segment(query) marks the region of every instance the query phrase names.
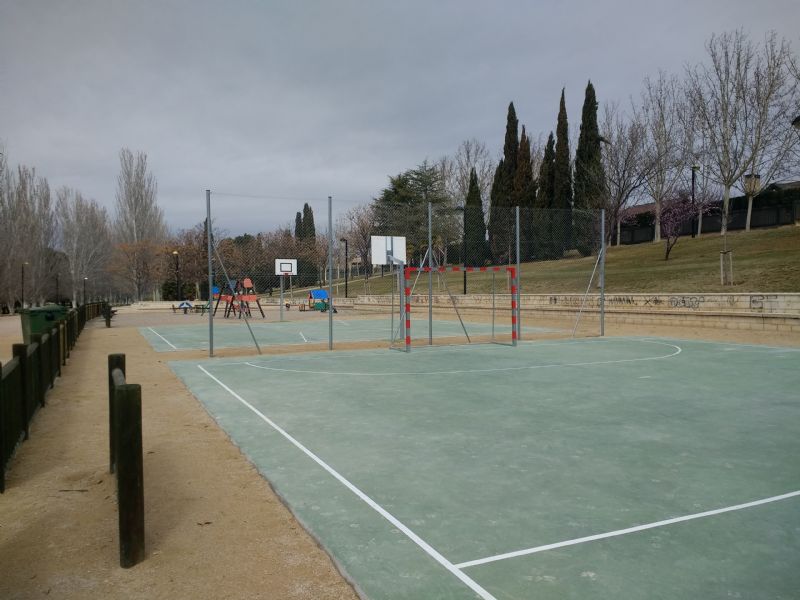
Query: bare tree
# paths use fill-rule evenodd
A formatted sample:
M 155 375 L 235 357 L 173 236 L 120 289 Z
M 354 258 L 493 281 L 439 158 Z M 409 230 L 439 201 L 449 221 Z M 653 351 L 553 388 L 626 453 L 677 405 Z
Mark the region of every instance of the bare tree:
M 350 209 L 345 216 L 347 220 L 347 232 L 345 236 L 354 253 L 361 261 L 365 277 L 370 273 L 370 238 L 375 231 L 375 212 L 371 204 L 364 204 Z
M 798 80 L 790 73 L 796 60 L 788 42 L 773 32 L 768 34 L 762 46 L 756 46 L 742 30 L 712 36 L 706 46 L 710 62 L 687 68 L 687 92 L 697 125 L 701 128 L 708 143 L 710 174 L 723 189 L 722 236 L 727 233 L 731 187 L 740 186 L 746 173 L 758 171 L 764 184 L 783 174 L 796 154 L 798 139 L 790 124 L 798 105 Z
M 659 242 L 661 238 L 661 210 L 664 199 L 672 195 L 683 180 L 687 161 L 691 158 L 685 132 L 683 115 L 684 111 L 679 82 L 675 76 L 669 77 L 663 72 L 659 72 L 657 79 L 645 78 L 642 96 L 642 116 L 646 131 L 646 149 L 651 167 L 645 186 L 654 203 L 655 224 L 654 231 L 654 242 Z
M 438 162 L 444 179 L 447 193 L 454 199 L 456 205 L 464 203 L 469 189 L 469 183 L 471 168 L 476 170 L 481 197 L 488 201 L 496 164 L 485 143 L 474 138 L 470 138 L 460 143 L 453 157 L 445 157 Z M 488 211 L 488 204 L 484 207 L 484 211 Z
M 59 236 L 59 248 L 65 255 L 70 278 L 72 301 L 77 304 L 79 297 L 78 292 L 84 277 L 88 277 L 92 282 L 94 289 L 102 289 L 106 276 L 106 266 L 111 256 L 112 248 L 108 213 L 93 200 L 84 199 L 80 192 L 64 187 L 56 191 L 56 212 Z
M 641 116 L 634 108 L 630 117 L 626 119 L 616 104 L 605 105 L 601 130 L 605 143 L 605 150 L 602 155 L 603 165 L 606 177 L 607 195 L 606 203 L 607 219 L 610 225 L 616 229 L 616 245 L 620 244 L 621 225 L 627 214 L 627 209 L 646 184 L 653 168 L 648 162 L 646 147 L 647 131 Z M 608 239 L 612 235 L 609 227 Z
M 135 155 L 125 147 L 120 153 L 120 172 L 117 179 L 115 233 L 119 261 L 117 265 L 120 272 L 130 285 L 136 299 L 141 300 L 144 295 L 154 285 L 160 264 L 158 256 L 167 233 L 162 210 L 158 207 L 156 198 L 157 188 L 155 177 L 148 171 L 146 154 L 140 152 Z

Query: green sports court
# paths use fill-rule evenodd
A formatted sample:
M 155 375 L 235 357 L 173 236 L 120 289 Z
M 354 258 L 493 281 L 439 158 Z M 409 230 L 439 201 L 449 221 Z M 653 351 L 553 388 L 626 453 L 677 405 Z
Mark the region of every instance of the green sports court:
M 171 367 L 364 596 L 375 600 L 402 598 L 793 598 L 800 587 L 800 483 L 799 403 L 800 349 L 658 338 L 619 337 L 519 343 L 518 347 L 484 344 L 415 348 L 408 354 L 387 349 L 172 362 Z
M 220 319 L 214 320 L 214 347 L 218 349 L 250 347 L 254 349 L 253 335 L 261 347 L 289 346 L 327 343 L 329 338 L 329 324 L 326 315 L 316 319 L 300 321 L 271 322 L 249 321 L 252 336 L 244 322 L 239 320 L 224 321 Z M 208 349 L 209 333 L 207 324 L 144 326 L 139 330 L 156 351 L 163 352 L 204 349 Z M 393 322 L 388 318 L 375 318 L 347 319 L 336 317 L 333 322 L 335 342 L 353 342 L 384 341 L 388 344 L 394 330 L 397 338 L 398 319 Z M 509 337 L 512 326 L 506 322 L 494 324 L 464 320 L 463 326 L 458 320 L 436 319 L 433 323 L 433 337 L 460 341 L 466 341 L 465 335 L 484 338 L 492 336 L 493 331 L 498 338 Z M 413 325 L 415 336 L 428 339 L 427 320 L 421 320 Z M 543 334 L 557 332 L 553 328 L 531 326 L 523 328 L 526 334 Z

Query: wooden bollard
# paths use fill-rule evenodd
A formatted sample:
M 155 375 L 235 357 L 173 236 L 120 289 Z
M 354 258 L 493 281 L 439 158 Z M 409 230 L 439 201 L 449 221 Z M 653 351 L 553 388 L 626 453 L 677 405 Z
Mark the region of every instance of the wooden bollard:
M 116 457 L 116 435 L 115 412 L 115 383 L 113 375 L 114 369 L 119 369 L 122 373 L 124 383 L 126 370 L 125 363 L 125 354 L 108 354 L 108 375 L 109 397 L 109 442 L 110 472 L 115 473 Z
M 118 424 L 116 466 L 119 522 L 120 566 L 124 568 L 133 567 L 145 558 L 144 537 L 144 508 L 141 406 L 141 386 L 137 384 L 116 385 L 116 396 L 115 419 Z

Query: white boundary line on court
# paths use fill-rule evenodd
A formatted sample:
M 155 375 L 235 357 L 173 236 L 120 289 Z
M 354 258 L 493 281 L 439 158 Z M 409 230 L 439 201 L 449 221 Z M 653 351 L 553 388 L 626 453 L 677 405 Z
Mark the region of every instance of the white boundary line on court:
M 302 332 L 303 331 L 300 331 L 298 332 L 300 336 L 303 340 L 304 343 L 308 343 L 308 341 L 307 339 Z
M 454 575 L 484 600 L 497 600 L 497 599 L 437 551 L 400 521 L 306 447 L 229 387 L 209 372 L 202 365 L 197 365 L 198 368 L 285 438 L 330 474 L 369 506 L 402 532 L 430 556 Z
M 661 338 L 666 340 L 692 343 L 713 344 L 721 346 L 730 346 L 747 348 L 771 350 L 779 350 L 793 352 L 800 352 L 800 348 L 789 346 L 772 346 L 756 344 L 747 344 L 731 342 L 708 340 L 698 340 L 682 338 Z M 639 338 L 650 340 L 651 338 Z
M 386 372 L 380 373 L 381 376 L 418 376 L 502 372 L 541 369 L 548 368 L 586 366 L 625 363 L 664 359 L 676 356 L 682 352 L 682 348 L 673 344 L 644 340 L 642 341 L 671 347 L 676 350 L 669 354 L 651 357 L 643 357 L 602 361 L 537 365 L 528 365 L 516 367 L 505 367 L 481 369 L 456 370 L 421 372 L 423 371 Z M 264 370 L 302 374 L 361 376 L 374 376 L 379 373 L 330 371 L 320 371 L 271 367 L 245 362 L 244 364 L 251 367 Z
M 780 495 L 718 509 L 678 517 L 619 530 L 574 539 L 506 553 L 456 564 L 455 567 L 461 569 L 485 564 L 555 549 L 618 536 L 673 524 L 753 507 L 800 496 L 800 490 Z
M 160 338 L 171 347 L 176 350 L 178 350 L 179 349 L 170 342 L 163 336 L 153 329 L 152 327 L 148 327 L 147 329 L 156 335 Z

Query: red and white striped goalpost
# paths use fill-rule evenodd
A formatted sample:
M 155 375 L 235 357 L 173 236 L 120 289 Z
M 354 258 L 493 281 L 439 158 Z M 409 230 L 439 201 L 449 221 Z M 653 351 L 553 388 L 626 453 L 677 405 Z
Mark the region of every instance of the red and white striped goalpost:
M 410 334 L 411 326 L 411 305 L 410 301 L 411 295 L 410 279 L 412 273 L 420 272 L 424 273 L 433 272 L 443 273 L 450 272 L 508 272 L 511 277 L 511 286 L 510 290 L 511 304 L 512 345 L 516 347 L 518 338 L 518 316 L 519 306 L 517 301 L 518 289 L 517 270 L 515 266 L 499 266 L 465 267 L 457 266 L 447 267 L 442 266 L 438 267 L 404 267 L 403 305 L 405 310 L 404 330 L 405 334 L 405 351 L 409 353 L 411 345 L 411 338 Z

